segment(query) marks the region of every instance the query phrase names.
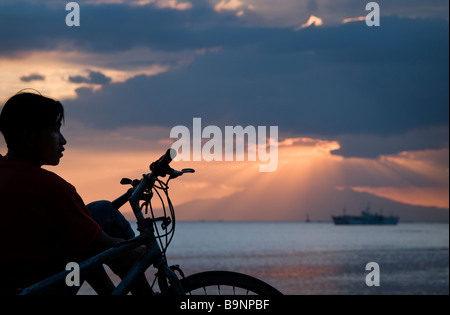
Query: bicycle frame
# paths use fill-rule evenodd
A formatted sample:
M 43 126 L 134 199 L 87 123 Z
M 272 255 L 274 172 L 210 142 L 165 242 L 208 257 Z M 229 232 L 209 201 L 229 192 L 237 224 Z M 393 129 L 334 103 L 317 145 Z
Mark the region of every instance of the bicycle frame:
M 178 279 L 174 272 L 169 268 L 159 246 L 158 241 L 142 234 L 136 237 L 118 244 L 115 246 L 79 264 L 81 278 L 85 279 L 94 269 L 102 266 L 105 262 L 116 258 L 131 250 L 143 245 L 147 246 L 147 250 L 129 271 L 113 292 L 112 295 L 123 295 L 129 292 L 134 279 L 139 275 L 144 273 L 153 264 L 158 270 L 158 279 L 162 292 L 168 288 L 161 285 L 166 278 L 173 286 Z M 19 295 L 24 295 L 43 294 L 55 288 L 64 282 L 70 271 L 63 271 L 27 288 L 20 292 Z
M 139 185 L 126 194 L 132 194 L 128 199 L 136 217 L 138 225 L 139 235 L 131 239 L 118 244 L 107 250 L 79 264 L 80 275 L 85 279 L 94 270 L 100 267 L 106 262 L 114 259 L 133 249 L 143 245 L 147 247 L 146 251 L 133 266 L 112 293 L 112 295 L 122 295 L 128 293 L 136 277 L 142 274 L 152 265 L 158 270 L 157 276 L 160 289 L 162 294 L 171 293 L 182 295 L 184 294 L 180 281 L 172 269 L 168 267 L 167 262 L 155 237 L 153 226 L 154 220 L 149 218 L 144 218 L 139 203 L 145 190 L 152 187 L 155 182 L 156 176 L 152 173 L 144 175 Z M 43 294 L 48 291 L 55 288 L 63 283 L 70 272 L 66 270 L 33 285 L 21 291 L 19 295 Z M 167 280 L 169 281 L 172 291 L 169 292 L 169 287 Z

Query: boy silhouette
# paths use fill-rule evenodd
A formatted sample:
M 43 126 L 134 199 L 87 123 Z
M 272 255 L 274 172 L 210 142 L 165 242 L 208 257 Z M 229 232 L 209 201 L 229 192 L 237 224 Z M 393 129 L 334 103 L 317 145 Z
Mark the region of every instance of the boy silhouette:
M 0 214 L 2 219 L 0 225 L 0 271 L 1 275 L 0 288 L 0 295 L 15 294 L 22 289 L 65 269 L 67 262 L 79 262 L 105 250 L 123 240 L 134 236 L 129 224 L 117 210 L 112 208 L 111 203 L 103 201 L 91 204 L 89 208 L 97 215 L 95 220 L 74 187 L 59 176 L 41 167 L 45 165 L 57 166 L 63 156 L 64 148 L 67 142 L 61 132 L 61 126 L 64 121 L 64 108 L 59 101 L 33 93 L 19 93 L 10 98 L 5 104 L 0 115 L 0 131 L 4 136 L 8 150 L 5 157 L 0 156 Z M 110 294 L 113 288 L 102 267 L 88 276 L 88 281 L 99 294 Z M 140 248 L 129 254 L 108 264 L 115 273 L 123 277 L 142 252 Z M 149 293 L 151 289 L 143 276 L 134 287 L 133 293 Z M 74 294 L 78 288 L 70 289 L 62 283 L 61 287 L 50 294 Z

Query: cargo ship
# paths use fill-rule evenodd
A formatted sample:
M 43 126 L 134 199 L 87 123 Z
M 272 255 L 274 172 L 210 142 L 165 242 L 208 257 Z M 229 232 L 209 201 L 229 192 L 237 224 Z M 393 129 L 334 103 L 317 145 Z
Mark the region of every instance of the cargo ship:
M 395 225 L 399 222 L 399 218 L 395 216 L 389 216 L 387 217 L 380 214 L 375 213 L 375 214 L 370 213 L 370 207 L 368 207 L 362 211 L 360 216 L 350 215 L 345 215 L 345 207 L 343 215 L 339 216 L 332 216 L 334 224 L 339 225 Z

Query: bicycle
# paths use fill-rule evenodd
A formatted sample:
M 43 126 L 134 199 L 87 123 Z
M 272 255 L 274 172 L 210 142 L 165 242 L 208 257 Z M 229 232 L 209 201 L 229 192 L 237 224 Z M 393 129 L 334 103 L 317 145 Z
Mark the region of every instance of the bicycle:
M 87 275 L 98 268 L 103 268 L 104 263 L 144 244 L 146 251 L 113 290 L 112 295 L 124 295 L 130 293 L 130 288 L 137 277 L 142 276 L 146 270 L 152 266 L 157 270 L 152 286 L 152 294 L 165 295 L 194 295 L 199 294 L 252 295 L 281 295 L 282 293 L 267 283 L 254 277 L 240 273 L 228 271 L 210 271 L 194 274 L 186 277 L 178 265 L 169 266 L 166 257 L 166 250 L 172 240 L 175 230 L 175 212 L 168 193 L 168 182 L 187 173 L 195 173 L 194 169 L 185 169 L 178 171 L 171 168 L 169 164 L 176 155 L 176 150 L 169 149 L 161 158 L 150 165 L 151 172 L 143 175 L 141 180 L 122 179 L 121 184 L 132 186 L 127 192 L 112 202 L 113 206 L 117 209 L 129 202 L 137 221 L 138 236 L 120 243 L 113 247 L 79 264 L 80 274 Z M 20 291 L 18 295 L 28 295 L 43 294 L 63 283 L 70 271 L 66 270 Z M 162 204 L 163 217 L 156 217 L 151 202 L 155 192 Z M 163 191 L 166 198 L 168 207 L 166 208 L 163 197 L 159 190 Z M 143 210 L 146 214 L 150 208 L 150 217 L 144 217 Z M 168 176 L 166 183 L 158 178 Z M 153 291 L 158 283 L 159 292 Z

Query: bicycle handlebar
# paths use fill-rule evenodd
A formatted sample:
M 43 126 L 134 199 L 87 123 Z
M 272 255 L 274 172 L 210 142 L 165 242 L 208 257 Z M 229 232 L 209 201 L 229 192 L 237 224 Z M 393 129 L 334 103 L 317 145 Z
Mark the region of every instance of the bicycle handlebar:
M 150 169 L 156 177 L 157 176 L 165 177 L 167 175 L 172 175 L 172 170 L 169 166 L 170 162 L 176 157 L 177 153 L 177 151 L 171 148 L 166 151 L 166 152 L 158 161 L 154 162 L 150 165 Z
M 144 219 L 139 203 L 144 193 L 147 189 L 151 190 L 154 184 L 158 177 L 165 177 L 166 175 L 170 175 L 169 180 L 175 178 L 184 174 L 185 173 L 193 173 L 196 171 L 192 169 L 184 169 L 181 171 L 177 171 L 173 169 L 169 166 L 170 162 L 174 159 L 177 154 L 176 150 L 169 148 L 163 156 L 160 157 L 157 161 L 153 162 L 150 166 L 151 173 L 143 175 L 142 180 L 131 190 L 129 190 L 127 197 L 129 197 L 128 200 L 132 208 L 138 222 Z M 125 197 L 124 198 L 120 198 L 116 200 L 118 205 Z M 135 183 L 132 180 L 131 183 Z

